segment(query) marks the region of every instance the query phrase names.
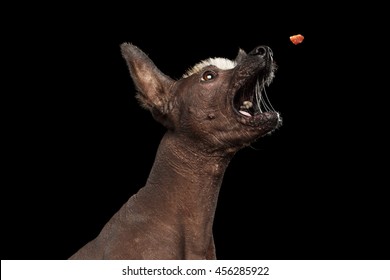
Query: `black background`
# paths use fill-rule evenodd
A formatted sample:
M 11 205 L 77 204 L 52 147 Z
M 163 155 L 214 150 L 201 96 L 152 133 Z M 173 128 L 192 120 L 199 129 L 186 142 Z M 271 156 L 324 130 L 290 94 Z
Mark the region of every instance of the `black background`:
M 65 259 L 98 234 L 101 228 L 123 203 L 145 183 L 164 129 L 149 113 L 136 103 L 134 86 L 119 50 L 121 42 L 132 42 L 146 52 L 162 71 L 173 78 L 179 78 L 185 70 L 202 59 L 218 56 L 233 59 L 240 48 L 249 51 L 261 44 L 271 46 L 279 68 L 273 83 L 267 92 L 273 105 L 283 116 L 283 127 L 237 153 L 226 171 L 217 208 L 214 227 L 217 257 L 224 259 L 388 259 L 389 248 L 387 184 L 385 177 L 384 150 L 378 149 L 382 140 L 376 125 L 381 116 L 366 97 L 369 68 L 362 62 L 367 49 L 357 43 L 355 35 L 365 31 L 358 25 L 344 22 L 344 12 L 319 6 L 267 6 L 263 3 L 236 3 L 211 8 L 207 2 L 189 3 L 187 7 L 146 5 L 119 7 L 102 5 L 84 8 L 75 6 L 18 7 L 9 12 L 16 14 L 7 23 L 3 40 L 5 69 L 4 104 L 5 119 L 4 136 L 5 173 L 2 191 L 2 259 Z M 301 45 L 292 45 L 288 36 L 298 33 L 306 37 Z

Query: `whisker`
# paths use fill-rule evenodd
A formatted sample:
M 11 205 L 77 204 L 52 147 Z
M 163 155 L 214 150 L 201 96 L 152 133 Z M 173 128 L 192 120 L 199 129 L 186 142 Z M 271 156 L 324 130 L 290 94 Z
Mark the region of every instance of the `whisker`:
M 276 111 L 273 107 L 270 101 L 269 100 L 268 96 L 267 96 L 265 88 L 264 89 L 264 96 L 270 107 L 272 111 Z
M 275 111 L 266 93 L 265 86 L 265 81 L 263 80 L 260 84 L 260 81 L 257 81 L 255 87 L 255 95 L 257 103 L 258 108 L 260 113 L 263 113 L 263 111 L 267 111 L 265 112 L 271 111 Z
M 262 112 L 261 103 L 263 102 L 262 97 L 262 93 L 261 95 L 262 90 L 261 90 L 259 81 L 257 81 L 255 87 L 255 95 L 259 111 L 261 112 L 259 113 L 264 113 Z

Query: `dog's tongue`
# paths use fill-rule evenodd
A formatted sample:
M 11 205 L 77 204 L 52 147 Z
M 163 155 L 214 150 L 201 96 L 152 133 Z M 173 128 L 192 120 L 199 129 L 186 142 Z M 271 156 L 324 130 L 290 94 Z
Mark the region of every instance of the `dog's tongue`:
M 238 111 L 243 115 L 250 117 L 253 116 L 251 114 L 246 111 L 240 110 Z
M 239 112 L 243 115 L 250 117 L 253 116 L 246 110 L 248 110 L 253 107 L 253 103 L 251 101 L 245 100 L 247 101 L 244 101 L 240 107 L 240 108 L 244 110 L 239 110 Z

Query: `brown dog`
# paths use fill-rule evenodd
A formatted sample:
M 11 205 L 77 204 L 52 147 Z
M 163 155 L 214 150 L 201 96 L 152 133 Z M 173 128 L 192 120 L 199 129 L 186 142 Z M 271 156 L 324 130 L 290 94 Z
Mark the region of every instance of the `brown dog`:
M 160 144 L 152 170 L 145 186 L 129 199 L 104 227 L 99 235 L 74 254 L 70 259 L 216 259 L 212 229 L 218 196 L 225 170 L 235 153 L 264 135 L 268 134 L 281 125 L 279 113 L 275 112 L 265 96 L 265 88 L 272 81 L 276 67 L 271 50 L 268 46 L 259 46 L 247 54 L 241 48 L 235 60 L 216 58 L 204 60 L 185 73 L 181 79 L 175 81 L 162 73 L 144 52 L 130 43 L 123 43 L 121 47 L 122 54 L 127 63 L 132 78 L 138 90 L 137 97 L 143 107 L 151 111 L 155 119 L 165 126 L 167 130 Z

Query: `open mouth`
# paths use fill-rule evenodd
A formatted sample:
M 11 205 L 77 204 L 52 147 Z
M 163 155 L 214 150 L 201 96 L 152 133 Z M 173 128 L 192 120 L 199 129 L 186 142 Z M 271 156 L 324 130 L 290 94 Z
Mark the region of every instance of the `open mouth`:
M 250 82 L 245 83 L 235 94 L 233 101 L 233 107 L 235 112 L 241 117 L 239 120 L 245 124 L 254 125 L 258 125 L 261 120 L 264 113 L 273 112 L 278 116 L 278 115 L 270 102 L 266 93 L 266 88 L 270 83 L 272 79 L 272 75 L 268 76 L 270 77 L 257 78 Z

